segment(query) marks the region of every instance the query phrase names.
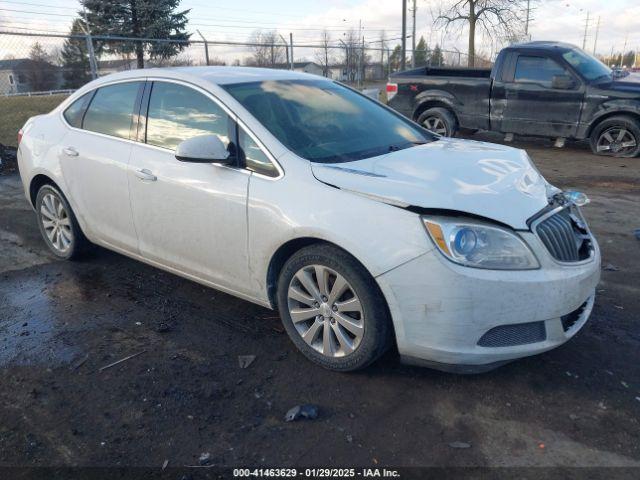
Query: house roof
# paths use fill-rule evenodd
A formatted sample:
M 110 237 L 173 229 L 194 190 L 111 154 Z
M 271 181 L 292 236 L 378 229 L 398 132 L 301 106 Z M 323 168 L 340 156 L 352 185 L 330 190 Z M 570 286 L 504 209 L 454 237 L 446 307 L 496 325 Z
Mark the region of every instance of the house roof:
M 10 59 L 0 60 L 0 70 L 4 70 L 13 69 L 17 67 L 22 63 L 30 60 L 27 58 L 21 58 L 17 59 Z

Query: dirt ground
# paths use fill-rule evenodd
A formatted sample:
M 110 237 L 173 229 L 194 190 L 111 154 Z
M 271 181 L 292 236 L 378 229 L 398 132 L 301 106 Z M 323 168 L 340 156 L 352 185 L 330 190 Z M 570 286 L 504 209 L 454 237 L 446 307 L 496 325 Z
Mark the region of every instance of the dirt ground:
M 572 341 L 549 353 L 518 361 L 484 375 L 460 376 L 401 365 L 393 351 L 362 373 L 336 374 L 312 365 L 297 352 L 282 330 L 278 314 L 102 249 L 77 264 L 57 260 L 47 253 L 15 172 L 0 177 L 0 466 L 125 466 L 198 465 L 201 453 L 210 453 L 210 464 L 232 466 L 615 466 L 640 467 L 640 242 L 632 232 L 640 227 L 640 160 L 598 158 L 580 143 L 555 151 L 546 140 L 514 143 L 527 149 L 544 175 L 560 187 L 585 191 L 593 201 L 584 210 L 602 248 L 604 268 L 592 319 Z M 315 403 L 321 411 L 317 420 L 286 423 L 282 419 L 289 408 L 300 403 Z M 238 367 L 238 355 L 256 355 L 255 361 L 245 370 Z M 136 357 L 100 372 L 100 368 L 138 352 Z M 469 443 L 469 448 L 454 448 L 455 442 Z

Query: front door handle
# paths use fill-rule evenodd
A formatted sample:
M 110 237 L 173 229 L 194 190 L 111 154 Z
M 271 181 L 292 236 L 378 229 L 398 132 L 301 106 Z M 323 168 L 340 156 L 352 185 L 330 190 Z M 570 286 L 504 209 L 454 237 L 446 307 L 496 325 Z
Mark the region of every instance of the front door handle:
M 155 181 L 158 179 L 157 178 L 150 170 L 146 169 L 140 169 L 135 172 L 136 176 L 141 180 L 146 181 Z
M 63 152 L 68 156 L 76 157 L 80 154 L 79 153 L 74 147 L 70 146 L 63 148 Z

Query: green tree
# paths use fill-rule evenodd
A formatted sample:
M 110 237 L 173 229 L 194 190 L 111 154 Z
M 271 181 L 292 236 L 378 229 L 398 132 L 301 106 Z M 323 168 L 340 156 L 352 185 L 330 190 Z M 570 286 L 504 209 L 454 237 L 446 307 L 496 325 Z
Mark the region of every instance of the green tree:
M 81 38 L 68 38 L 65 41 L 60 54 L 62 62 L 64 84 L 63 88 L 73 89 L 78 88 L 91 80 L 89 57 L 87 51 L 87 47 L 86 40 Z M 73 21 L 70 33 L 72 35 L 83 35 L 82 20 L 78 18 Z
M 397 71 L 400 69 L 401 63 L 402 54 L 402 50 L 400 45 L 397 45 L 392 51 L 390 56 L 389 59 L 390 66 L 392 71 Z
M 432 52 L 429 63 L 432 66 L 440 66 L 444 65 L 444 57 L 441 49 L 439 45 L 437 43 L 436 45 Z
M 125 55 L 135 53 L 138 68 L 144 68 L 144 59 L 145 51 L 152 58 L 159 58 L 166 59 L 175 55 L 186 47 L 190 34 L 186 33 L 187 15 L 190 10 L 176 11 L 181 0 L 81 0 L 81 4 L 86 10 L 86 16 L 93 35 L 108 35 L 141 38 L 177 40 L 177 43 L 144 41 L 104 41 L 96 42 L 97 52 L 116 53 Z
M 622 65 L 628 68 L 632 67 L 634 66 L 636 54 L 635 51 L 630 51 L 625 54 L 624 55 L 622 59 Z
M 417 66 L 422 66 L 426 65 L 427 61 L 427 57 L 428 47 L 425 40 L 423 36 L 421 36 L 419 41 L 416 47 L 416 51 L 414 52 L 415 64 Z

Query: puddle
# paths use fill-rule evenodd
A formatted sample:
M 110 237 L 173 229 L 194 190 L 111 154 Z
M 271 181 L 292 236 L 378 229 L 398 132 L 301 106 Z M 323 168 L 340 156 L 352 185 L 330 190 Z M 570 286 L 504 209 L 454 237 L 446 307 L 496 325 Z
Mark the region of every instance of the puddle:
M 67 322 L 61 321 L 60 315 L 55 308 L 55 300 L 50 296 L 47 284 L 41 279 L 36 280 L 22 280 L 11 286 L 5 279 L 5 285 L 2 289 L 3 298 L 0 299 L 0 366 L 13 365 L 40 365 L 45 364 L 53 366 L 70 363 L 73 359 L 79 356 L 79 349 L 68 341 L 69 332 L 64 326 Z

